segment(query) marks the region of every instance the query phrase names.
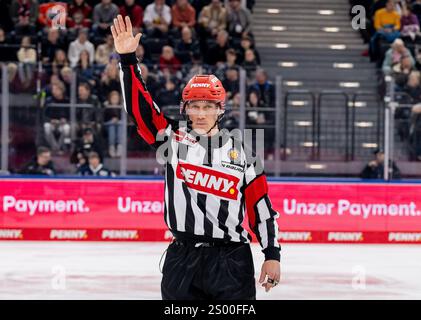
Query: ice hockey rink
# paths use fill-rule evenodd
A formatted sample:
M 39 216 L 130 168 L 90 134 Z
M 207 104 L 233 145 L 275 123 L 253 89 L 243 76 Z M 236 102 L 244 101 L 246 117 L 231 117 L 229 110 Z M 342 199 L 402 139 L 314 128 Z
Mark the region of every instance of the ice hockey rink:
M 160 288 L 161 274 L 159 270 L 159 260 L 169 243 L 129 242 L 108 243 L 92 242 L 0 242 L 0 299 L 160 299 Z M 258 284 L 257 299 L 421 299 L 421 245 L 353 245 L 340 244 L 336 245 L 312 244 L 282 244 L 282 279 L 280 285 L 267 294 Z M 263 256 L 257 245 L 252 244 L 257 281 Z

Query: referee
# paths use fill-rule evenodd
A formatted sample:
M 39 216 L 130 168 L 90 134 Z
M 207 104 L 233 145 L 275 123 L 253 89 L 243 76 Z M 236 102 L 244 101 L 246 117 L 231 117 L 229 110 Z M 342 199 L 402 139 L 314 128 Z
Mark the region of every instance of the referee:
M 259 281 L 267 292 L 280 281 L 280 246 L 277 240 L 278 230 L 276 219 L 279 215 L 272 207 L 268 194 L 268 186 L 261 162 L 235 137 L 226 130 L 219 128 L 219 123 L 224 114 L 226 94 L 221 82 L 213 75 L 197 75 L 190 80 L 183 90 L 180 112 L 186 119 L 179 122 L 166 118 L 153 100 L 144 83 L 135 53 L 142 33 L 133 36 L 130 18 L 119 15 L 111 27 L 115 48 L 120 57 L 120 73 L 125 109 L 135 122 L 139 135 L 165 158 L 165 222 L 175 238 L 168 248 L 163 268 L 163 276 L 161 284 L 161 293 L 164 300 L 220 299 L 251 300 L 256 299 L 256 287 L 254 266 L 250 247 L 251 235 L 242 227 L 246 208 L 250 228 L 256 235 L 265 257 Z

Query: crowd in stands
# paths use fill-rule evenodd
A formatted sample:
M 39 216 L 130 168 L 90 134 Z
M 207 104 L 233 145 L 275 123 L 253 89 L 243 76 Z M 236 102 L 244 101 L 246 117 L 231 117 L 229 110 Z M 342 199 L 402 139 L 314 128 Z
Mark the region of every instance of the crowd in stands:
M 122 148 L 120 139 L 123 128 L 121 123 L 122 99 L 119 72 L 119 56 L 114 50 L 110 26 L 117 14 L 130 17 L 135 31 L 143 34 L 136 52 L 147 88 L 158 105 L 165 110 L 169 106 L 179 105 L 182 88 L 193 75 L 215 73 L 223 82 L 228 94 L 227 108 L 228 112 L 223 125 L 233 129 L 238 126 L 240 69 L 245 68 L 247 79 L 247 107 L 275 107 L 275 90 L 266 73 L 260 66 L 260 56 L 255 46 L 252 13 L 255 0 L 63 0 L 59 2 L 40 0 L 5 0 L 0 3 L 0 60 L 8 63 L 10 93 L 35 92 L 37 80 L 41 82 L 40 107 L 43 111 L 43 146 L 48 147 L 52 155 L 69 155 L 76 171 L 89 162 L 89 156 L 93 151 L 101 161 L 106 157 L 120 157 Z M 273 117 L 257 110 L 246 113 L 247 124 L 263 125 L 272 123 Z M 76 141 L 70 125 L 70 110 L 67 106 L 72 102 L 82 105 L 76 109 Z M 72 86 L 75 82 L 77 88 L 72 101 Z M 64 16 L 60 13 L 63 7 L 68 14 Z M 41 73 L 38 67 L 39 62 L 42 66 Z M 86 150 L 83 145 L 90 145 Z
M 396 93 L 395 98 L 401 105 L 395 112 L 396 127 L 401 141 L 407 142 L 410 159 L 421 161 L 421 68 L 421 0 L 350 0 L 351 4 L 364 6 L 366 14 L 366 27 L 360 30 L 365 41 L 369 46 L 368 51 L 362 54 L 368 54 L 372 62 L 376 62 L 379 69 L 382 73 L 382 77 L 390 76 L 394 80 Z

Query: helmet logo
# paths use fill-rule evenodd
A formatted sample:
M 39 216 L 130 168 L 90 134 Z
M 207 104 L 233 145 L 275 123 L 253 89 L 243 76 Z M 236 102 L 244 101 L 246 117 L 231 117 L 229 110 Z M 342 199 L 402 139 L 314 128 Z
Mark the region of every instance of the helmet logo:
M 209 88 L 210 86 L 210 84 L 206 83 L 194 83 L 189 87 L 194 88 Z

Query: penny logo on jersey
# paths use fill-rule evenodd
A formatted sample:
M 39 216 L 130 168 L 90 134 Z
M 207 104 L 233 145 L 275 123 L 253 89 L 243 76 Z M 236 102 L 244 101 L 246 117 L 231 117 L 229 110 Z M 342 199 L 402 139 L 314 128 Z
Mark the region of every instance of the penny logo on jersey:
M 176 171 L 176 176 L 185 182 L 188 187 L 198 191 L 215 195 L 221 197 L 236 200 L 238 195 L 238 188 L 239 178 L 231 175 L 214 170 L 186 163 L 179 162 Z

